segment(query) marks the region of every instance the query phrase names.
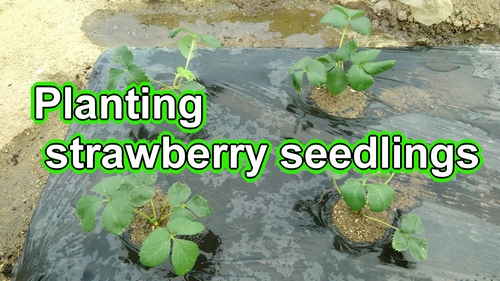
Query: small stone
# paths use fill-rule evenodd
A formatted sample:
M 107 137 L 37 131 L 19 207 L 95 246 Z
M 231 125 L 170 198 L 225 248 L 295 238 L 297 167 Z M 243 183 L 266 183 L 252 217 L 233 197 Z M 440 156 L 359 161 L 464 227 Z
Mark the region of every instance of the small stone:
M 378 14 L 379 13 L 385 10 L 389 10 L 390 11 L 392 7 L 390 2 L 388 1 L 390 0 L 381 0 L 374 4 L 372 8 L 374 12 Z
M 14 205 L 12 208 L 13 211 L 16 211 L 17 209 Z
M 406 11 L 398 11 L 398 19 L 401 21 L 406 21 L 407 19 L 407 15 Z
M 482 23 L 478 25 L 478 27 L 479 29 L 483 29 L 484 27 L 484 23 L 483 25 Z
M 462 21 L 458 20 L 457 20 L 453 22 L 454 26 L 459 27 L 461 27 L 463 25 Z

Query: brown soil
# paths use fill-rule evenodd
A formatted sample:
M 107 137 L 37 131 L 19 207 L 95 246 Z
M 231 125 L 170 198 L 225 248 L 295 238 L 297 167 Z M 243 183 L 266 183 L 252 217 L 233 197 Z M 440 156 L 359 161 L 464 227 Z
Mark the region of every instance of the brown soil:
M 389 211 L 379 212 L 374 212 L 370 211 L 368 206 L 356 214 L 348 207 L 344 200 L 338 200 L 334 205 L 332 214 L 332 218 L 334 225 L 339 231 L 340 233 L 353 242 L 374 242 L 383 237 L 388 227 L 383 224 L 367 218 L 364 215 L 383 221 L 391 225 L 392 215 Z
M 319 107 L 331 115 L 348 118 L 355 118 L 361 116 L 365 110 L 367 106 L 367 97 L 363 93 L 356 91 L 349 87 L 345 89 L 342 93 L 338 95 L 334 95 L 329 92 L 325 87 L 313 87 L 310 95 L 309 96 Z
M 337 2 L 352 8 L 368 8 L 367 16 L 373 20 L 375 39 L 360 38 L 360 46 L 379 47 L 399 45 L 431 45 L 500 43 L 500 7 L 497 0 L 454 0 L 454 13 L 444 22 L 428 27 L 414 21 L 408 8 L 397 1 L 390 1 L 390 8 L 374 11 L 375 4 L 389 0 L 342 0 L 338 1 L 324 0 L 313 1 L 291 0 L 275 1 L 211 0 L 207 1 L 191 0 L 170 0 L 165 3 L 148 3 L 138 0 L 60 0 L 42 1 L 20 0 L 0 0 L 0 38 L 9 38 L 0 42 L 0 130 L 2 134 L 0 141 L 0 182 L 1 186 L 0 209 L 2 214 L 0 224 L 0 280 L 9 280 L 10 272 L 21 251 L 28 225 L 41 191 L 49 175 L 40 164 L 40 149 L 50 139 L 64 139 L 68 128 L 55 115 L 42 125 L 34 125 L 30 118 L 30 87 L 37 81 L 75 82 L 80 88 L 87 83 L 89 68 L 106 47 L 90 41 L 87 34 L 81 30 L 86 17 L 100 10 L 113 11 L 147 9 L 182 14 L 196 14 L 196 18 L 217 12 L 248 12 L 252 15 L 266 9 L 284 10 L 292 8 L 315 11 L 320 16 Z M 223 43 L 223 47 L 320 47 L 333 46 L 337 41 L 323 40 L 327 45 L 309 45 L 315 37 L 307 34 L 298 36 L 299 40 L 266 39 L 268 35 L 233 27 L 214 33 Z M 396 176 L 411 184 L 407 191 L 419 186 L 413 195 L 422 198 L 433 198 L 434 194 L 422 183 L 429 180 L 415 175 Z M 321 28 L 321 36 L 335 32 L 330 26 Z M 168 42 L 168 46 L 174 46 L 177 42 Z M 422 102 L 425 107 L 430 105 L 426 102 Z M 415 178 L 418 183 L 410 183 Z M 378 4 L 376 10 L 384 5 Z M 53 11 L 58 11 L 56 18 Z
M 150 222 L 142 216 L 136 213 L 135 212 L 134 218 L 130 226 L 130 233 L 132 242 L 136 245 L 140 246 L 153 230 L 158 227 L 166 227 L 168 219 L 159 222 L 159 226 L 156 227 Z M 159 220 L 169 213 L 170 209 L 170 205 L 167 204 L 166 208 L 162 210 L 163 207 L 167 198 L 166 194 L 163 194 L 161 190 L 156 190 L 153 200 L 157 217 Z M 154 217 L 150 202 L 142 207 L 138 208 L 138 210 L 144 213 L 150 217 L 150 218 Z

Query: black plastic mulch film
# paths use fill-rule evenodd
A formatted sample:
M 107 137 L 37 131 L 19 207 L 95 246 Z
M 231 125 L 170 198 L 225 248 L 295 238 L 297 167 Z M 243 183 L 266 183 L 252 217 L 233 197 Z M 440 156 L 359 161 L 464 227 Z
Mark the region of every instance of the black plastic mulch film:
M 213 209 L 213 214 L 202 220 L 208 231 L 195 238 L 200 246 L 201 254 L 193 270 L 183 277 L 176 277 L 169 260 L 156 268 L 145 268 L 138 260 L 137 250 L 123 237 L 108 234 L 98 219 L 96 230 L 84 234 L 76 215 L 75 206 L 80 196 L 105 177 L 105 173 L 78 174 L 68 171 L 63 174 L 50 176 L 31 221 L 22 255 L 14 270 L 14 281 L 49 280 L 237 280 L 487 280 L 500 278 L 500 148 L 500 46 L 469 47 L 384 49 L 379 60 L 395 59 L 399 62 L 394 68 L 375 77 L 375 84 L 368 92 L 370 105 L 364 115 L 356 119 L 330 117 L 308 101 L 307 94 L 298 95 L 293 89 L 287 68 L 305 55 L 315 57 L 324 54 L 331 49 L 242 49 L 200 50 L 190 67 L 207 89 L 208 104 L 206 124 L 198 133 L 188 134 L 167 123 L 138 125 L 109 123 L 105 125 L 71 125 L 67 138 L 79 131 L 86 139 L 154 140 L 158 134 L 168 131 L 186 144 L 195 139 L 203 139 L 208 142 L 217 139 L 269 140 L 275 149 L 285 139 L 295 138 L 303 143 L 316 139 L 329 143 L 335 139 L 345 139 L 352 144 L 370 131 L 400 131 L 408 138 L 425 140 L 428 144 L 438 139 L 473 139 L 482 147 L 484 162 L 480 170 L 470 175 L 459 174 L 450 182 L 440 183 L 421 177 L 417 184 L 411 181 L 412 176 L 396 175 L 393 180 L 400 181 L 400 188 L 419 188 L 419 206 L 411 210 L 423 218 L 424 236 L 429 246 L 428 260 L 416 263 L 408 254 L 395 252 L 388 243 L 356 248 L 344 243 L 331 225 L 332 182 L 325 174 L 314 175 L 306 171 L 291 175 L 282 172 L 275 164 L 277 155 L 273 150 L 261 177 L 254 183 L 246 183 L 240 175 L 227 172 L 197 175 L 186 170 L 180 174 L 160 174 L 157 183 L 164 191 L 174 182 L 183 181 L 209 201 Z M 176 66 L 185 64 L 184 58 L 175 49 L 132 49 L 138 65 L 146 66 L 148 74 L 158 80 L 169 81 Z M 96 63 L 88 88 L 96 93 L 105 88 L 113 49 L 103 53 Z

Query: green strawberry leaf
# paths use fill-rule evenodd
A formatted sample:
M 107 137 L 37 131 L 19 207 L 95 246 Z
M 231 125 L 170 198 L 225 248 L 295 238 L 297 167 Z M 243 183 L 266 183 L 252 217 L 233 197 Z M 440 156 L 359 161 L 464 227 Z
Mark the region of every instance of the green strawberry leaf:
M 193 267 L 198 257 L 199 253 L 199 249 L 197 244 L 191 241 L 175 238 L 173 240 L 172 259 L 172 263 L 175 273 L 179 275 L 184 275 L 190 271 Z
M 295 90 L 300 94 L 302 93 L 302 83 L 304 72 L 302 71 L 297 71 L 292 74 L 292 79 L 293 85 Z
M 201 41 L 211 46 L 212 47 L 217 48 L 221 48 L 222 46 L 218 39 L 216 37 L 209 35 L 200 35 L 200 39 L 203 40 Z
M 408 240 L 408 235 L 403 232 L 399 230 L 396 230 L 393 235 L 392 243 L 392 247 L 397 251 L 401 252 L 406 250 L 407 249 L 409 245 Z
M 339 60 L 339 59 L 336 53 L 329 53 L 325 55 L 320 57 L 316 58 L 316 60 L 324 65 L 326 70 L 328 70 L 334 67 Z
M 343 13 L 346 17 L 350 19 L 358 17 L 364 14 L 364 11 L 361 10 L 349 9 L 339 5 L 335 5 L 334 8 L 334 9 L 339 11 Z
M 306 66 L 305 68 L 308 79 L 311 84 L 315 86 L 320 86 L 324 84 L 326 80 L 326 71 L 325 66 L 321 63 L 317 61 L 313 60 L 311 60 Z
M 157 228 L 146 238 L 141 248 L 139 253 L 140 261 L 143 265 L 147 266 L 152 267 L 156 266 L 166 261 L 170 254 L 171 247 L 170 234 L 168 230 L 164 228 Z
M 386 60 L 388 61 L 372 62 L 367 62 L 362 65 L 363 68 L 367 74 L 371 75 L 375 75 L 383 72 L 395 66 L 396 64 L 396 60 Z
M 125 72 L 125 70 L 114 68 L 110 68 L 109 73 L 108 82 L 107 80 L 106 89 L 108 90 L 112 90 L 116 89 L 119 82 Z
M 179 32 L 184 31 L 188 32 L 188 33 L 192 34 L 193 33 L 189 30 L 185 28 L 179 28 L 177 29 L 172 31 L 170 35 L 169 36 L 170 38 L 174 38 Z
M 358 181 L 354 179 L 348 179 L 340 188 L 341 194 L 344 200 L 351 210 L 358 212 L 362 210 L 366 203 L 366 192 L 364 186 Z
M 320 21 L 319 23 L 322 24 L 326 23 L 333 27 L 341 28 L 347 26 L 349 23 L 346 14 L 338 10 L 334 9 L 326 13 Z
M 390 205 L 394 197 L 395 192 L 393 188 L 386 184 L 376 184 L 372 183 L 366 185 L 368 193 L 368 202 L 371 211 L 376 212 L 381 212 L 386 210 Z
M 195 91 L 200 90 L 205 93 L 206 93 L 206 88 L 202 85 L 199 83 L 195 81 L 186 81 L 188 82 L 183 82 L 180 86 L 179 90 L 181 93 L 187 90 L 191 91 Z
M 427 259 L 428 246 L 426 240 L 422 238 L 409 236 L 408 238 L 409 250 L 412 257 L 419 261 Z
M 123 231 L 131 222 L 133 218 L 134 209 L 129 197 L 124 192 L 118 191 L 111 195 L 109 201 L 104 210 L 102 214 L 102 222 L 105 229 L 109 232 L 116 235 L 120 235 Z
M 352 19 L 349 22 L 349 23 L 354 30 L 358 33 L 364 35 L 371 36 L 371 24 L 370 20 L 366 17 L 358 17 L 360 18 Z
M 196 221 L 190 220 L 184 217 L 173 217 L 175 218 L 170 219 L 167 225 L 168 228 L 170 232 L 171 233 L 175 235 L 192 235 L 200 233 L 205 230 L 205 229 L 204 225 Z
M 402 219 L 402 229 L 405 233 L 410 234 L 417 233 L 421 233 L 423 230 L 423 225 L 422 221 L 418 215 L 416 214 L 409 214 Z
M 196 37 L 192 35 L 186 35 L 179 40 L 178 47 L 181 53 L 186 59 L 190 57 L 191 58 L 193 58 L 195 54 L 196 46 Z M 191 50 L 192 47 L 192 52 Z
M 342 61 L 346 61 L 350 59 L 350 58 L 356 51 L 358 46 L 358 42 L 357 39 L 354 38 L 347 43 L 342 46 L 337 50 L 336 54 L 338 58 L 338 60 Z
M 186 80 L 191 81 L 195 80 L 195 76 L 194 75 L 190 70 L 184 69 L 185 68 L 179 66 L 177 69 L 177 73 L 180 77 L 184 77 Z
M 122 176 L 120 175 L 115 175 L 117 176 L 113 176 L 105 178 L 92 188 L 91 187 L 91 191 L 110 197 L 113 193 L 117 191 L 121 184 L 122 180 Z
M 347 87 L 348 85 L 348 79 L 346 74 L 342 68 L 341 66 L 336 66 L 333 70 L 327 73 L 326 86 L 327 90 L 331 93 L 335 95 L 341 94 Z
M 356 64 L 353 64 L 347 73 L 347 77 L 350 85 L 354 90 L 358 91 L 362 91 L 367 89 L 372 85 L 374 80 L 372 76 L 366 73 L 363 68 Z
M 186 203 L 186 207 L 196 215 L 200 217 L 204 217 L 210 215 L 212 211 L 212 209 L 208 203 L 204 198 L 199 195 L 195 195 L 193 198 Z
M 168 193 L 169 203 L 173 206 L 180 206 L 187 201 L 188 198 L 191 194 L 191 189 L 186 185 L 179 182 L 176 182 L 169 188 Z
M 82 229 L 86 232 L 92 231 L 95 228 L 97 211 L 106 200 L 98 197 L 90 196 L 82 196 L 78 201 L 76 205 L 76 209 L 77 215 L 82 225 Z
M 186 218 L 192 221 L 196 221 L 196 216 L 191 212 L 179 206 L 175 207 L 173 207 L 170 212 L 170 217 L 171 219 L 175 218 L 180 217 Z
M 126 72 L 125 73 L 125 82 L 127 86 L 134 84 L 138 85 L 142 83 L 143 82 L 148 82 L 149 80 L 148 76 L 146 74 L 145 70 L 139 66 L 135 64 L 130 64 L 132 65 L 129 65 Z
M 115 51 L 112 57 L 112 61 L 121 65 L 125 67 L 127 67 L 134 62 L 134 58 L 132 52 L 131 52 L 126 44 L 121 44 Z
M 381 52 L 380 50 L 376 49 L 371 49 L 373 50 L 369 50 L 358 52 L 351 56 L 351 62 L 354 64 L 360 64 L 360 65 L 366 62 L 369 62 L 373 60 L 378 57 L 378 56 Z
M 289 68 L 288 73 L 291 74 L 300 69 L 300 72 L 303 72 L 310 61 L 312 61 L 312 58 L 308 56 L 302 58 Z

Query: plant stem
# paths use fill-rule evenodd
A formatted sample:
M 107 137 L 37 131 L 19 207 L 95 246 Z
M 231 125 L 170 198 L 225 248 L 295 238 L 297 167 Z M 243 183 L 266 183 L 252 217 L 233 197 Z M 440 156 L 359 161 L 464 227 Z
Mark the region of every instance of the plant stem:
M 388 180 L 384 183 L 387 184 L 388 184 L 395 174 L 396 173 L 392 173 Z
M 383 224 L 396 230 L 401 230 L 385 222 L 369 216 L 368 215 L 364 215 L 363 213 L 363 216 L 367 218 L 378 222 Z
M 168 214 L 161 218 L 158 222 L 159 223 L 160 223 L 166 219 L 168 219 L 170 217 L 170 213 L 168 213 Z
M 140 215 L 145 218 L 152 223 L 153 223 L 153 218 L 151 218 L 146 214 L 136 209 L 134 209 L 134 212 Z
M 150 203 L 152 208 L 153 214 L 153 219 L 157 219 L 157 217 L 154 204 L 152 199 L 150 199 Z
M 152 82 L 156 83 L 165 88 L 169 88 L 171 87 L 163 83 L 148 76 L 148 79 Z
M 197 38 L 198 37 L 195 37 L 191 44 L 189 54 L 186 61 L 185 70 L 188 70 L 188 68 L 191 58 L 193 51 L 195 47 L 194 45 L 195 45 Z M 183 78 L 184 77 L 180 77 L 179 82 L 175 84 L 174 82 L 174 87 L 177 88 L 179 87 L 182 82 Z M 194 36 L 193 34 L 192 36 Z
M 340 42 L 339 47 L 339 48 L 342 47 L 343 42 L 344 38 L 344 37 L 346 34 L 347 29 L 349 25 L 346 25 L 346 26 L 343 31 Z
M 336 179 L 332 178 L 334 185 L 338 193 L 341 195 L 340 189 L 339 188 L 336 182 Z
M 162 214 L 165 210 L 168 204 L 168 199 L 166 199 L 164 204 L 162 208 L 161 207 L 161 212 Z

